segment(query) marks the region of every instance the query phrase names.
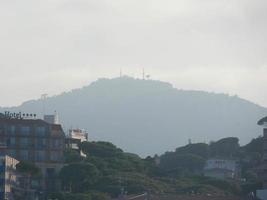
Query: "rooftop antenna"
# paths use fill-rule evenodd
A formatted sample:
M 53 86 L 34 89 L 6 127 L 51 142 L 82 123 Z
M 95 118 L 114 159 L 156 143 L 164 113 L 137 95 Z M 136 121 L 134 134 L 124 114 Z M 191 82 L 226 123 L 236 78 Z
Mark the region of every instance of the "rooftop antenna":
M 43 105 L 43 117 L 45 114 L 45 102 L 47 98 L 48 94 L 43 94 L 42 93 L 41 98 Z

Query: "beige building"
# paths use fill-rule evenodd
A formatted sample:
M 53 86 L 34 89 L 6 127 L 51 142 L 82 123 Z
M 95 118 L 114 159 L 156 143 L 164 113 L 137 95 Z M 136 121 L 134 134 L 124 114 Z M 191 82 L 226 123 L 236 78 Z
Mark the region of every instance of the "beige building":
M 79 145 L 81 142 L 88 141 L 88 134 L 85 130 L 79 129 L 70 129 L 65 141 L 66 145 L 66 148 L 74 150 L 80 153 L 81 156 L 87 156 L 80 150 Z
M 81 142 L 89 140 L 88 139 L 88 134 L 85 130 L 81 129 L 70 129 L 69 132 L 68 137 L 70 138 L 79 139 Z
M 16 165 L 20 162 L 19 161 L 11 157 L 7 156 L 0 156 L 0 199 L 3 200 L 12 200 L 14 199 L 13 195 L 12 190 L 17 187 L 17 186 Z

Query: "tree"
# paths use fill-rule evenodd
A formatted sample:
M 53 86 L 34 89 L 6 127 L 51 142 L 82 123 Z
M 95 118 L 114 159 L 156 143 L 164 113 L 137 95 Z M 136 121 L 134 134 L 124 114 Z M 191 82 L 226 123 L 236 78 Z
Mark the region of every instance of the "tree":
M 22 187 L 26 189 L 27 192 L 30 188 L 31 190 L 31 183 L 33 178 L 37 178 L 41 177 L 41 172 L 40 168 L 39 168 L 34 164 L 30 162 L 22 161 L 20 161 L 16 166 L 16 170 L 23 175 L 22 179 L 20 180 L 23 182 L 20 182 L 21 186 Z M 30 193 L 26 192 L 25 197 L 25 199 L 28 199 L 28 194 Z
M 107 142 L 83 142 L 80 146 L 82 151 L 87 155 L 89 156 L 104 157 L 113 157 L 121 154 L 123 151 L 111 143 Z
M 198 172 L 202 170 L 205 164 L 205 159 L 202 158 L 202 157 L 192 154 L 182 154 L 174 152 L 170 152 L 161 156 L 160 168 L 167 172 L 168 173 L 177 174 L 175 175 L 184 174 Z
M 262 136 L 259 137 L 255 139 L 252 139 L 251 142 L 244 146 L 243 149 L 244 149 L 246 153 L 260 153 L 262 156 L 263 152 L 263 143 L 264 141 Z
M 239 139 L 235 137 L 227 137 L 229 138 L 224 138 L 216 142 L 212 142 L 210 145 L 210 155 L 214 157 L 223 157 L 228 158 L 237 157 L 239 154 Z
M 83 192 L 88 190 L 98 179 L 100 175 L 100 174 L 98 170 L 93 164 L 87 163 L 73 163 L 63 167 L 60 172 L 59 176 L 62 181 L 63 186 L 71 191 L 76 193 L 79 192 Z
M 67 149 L 64 153 L 65 161 L 67 163 L 79 162 L 83 160 L 84 158 L 76 151 L 71 149 Z
M 16 166 L 17 171 L 23 174 L 26 174 L 32 176 L 30 177 L 36 176 L 34 177 L 41 175 L 41 171 L 40 168 L 39 168 L 34 164 L 30 162 L 22 161 L 20 161 Z
M 202 143 L 197 143 L 193 144 L 189 144 L 187 145 L 176 149 L 176 153 L 185 154 L 192 154 L 197 155 L 203 158 L 207 158 L 209 155 L 209 148 L 208 144 Z

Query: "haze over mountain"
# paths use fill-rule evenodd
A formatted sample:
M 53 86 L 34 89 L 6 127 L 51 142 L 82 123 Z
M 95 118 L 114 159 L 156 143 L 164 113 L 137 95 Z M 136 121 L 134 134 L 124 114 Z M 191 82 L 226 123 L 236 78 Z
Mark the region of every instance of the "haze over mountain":
M 63 93 L 57 96 L 49 97 L 45 100 L 45 113 L 52 113 L 56 110 L 59 114 L 61 122 L 66 130 L 71 127 L 77 127 L 86 129 L 89 133 L 90 140 L 101 140 L 110 141 L 127 151 L 133 152 L 143 156 L 164 152 L 185 144 L 190 139 L 194 142 L 208 142 L 225 137 L 232 136 L 239 137 L 242 144 L 247 142 L 261 134 L 261 128 L 255 124 L 259 119 L 267 114 L 267 109 L 248 101 L 235 96 L 231 96 L 224 94 L 218 94 L 199 91 L 189 91 L 173 88 L 171 84 L 159 81 L 135 79 L 128 77 L 122 77 L 111 79 L 101 79 L 89 85 L 79 89 L 75 89 L 70 92 Z M 43 102 L 41 99 L 28 101 L 17 107 L 5 108 L 1 108 L 1 110 L 18 111 L 36 113 L 41 116 L 43 112 Z

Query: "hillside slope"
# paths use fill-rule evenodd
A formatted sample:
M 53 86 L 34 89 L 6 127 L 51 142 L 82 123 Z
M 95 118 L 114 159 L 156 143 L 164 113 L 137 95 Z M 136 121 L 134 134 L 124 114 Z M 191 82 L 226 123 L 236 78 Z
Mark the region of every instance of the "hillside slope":
M 201 91 L 189 91 L 174 89 L 171 84 L 159 81 L 135 79 L 128 77 L 112 79 L 100 79 L 88 86 L 55 96 L 47 98 L 46 103 L 46 113 L 53 113 L 55 109 L 59 114 L 65 129 L 72 127 L 78 127 L 87 129 L 91 140 L 104 140 L 112 142 L 125 150 L 143 155 L 151 155 L 169 150 L 186 143 L 190 139 L 194 142 L 207 142 L 224 137 L 234 136 L 240 138 L 241 143 L 249 142 L 253 138 L 261 134 L 261 129 L 255 124 L 259 119 L 267 114 L 267 109 L 259 106 L 253 103 L 235 96 L 230 96 L 223 94 L 208 93 Z M 23 103 L 20 107 L 5 108 L 1 108 L 1 110 L 19 111 L 36 113 L 41 116 L 43 105 L 42 100 L 34 100 Z

